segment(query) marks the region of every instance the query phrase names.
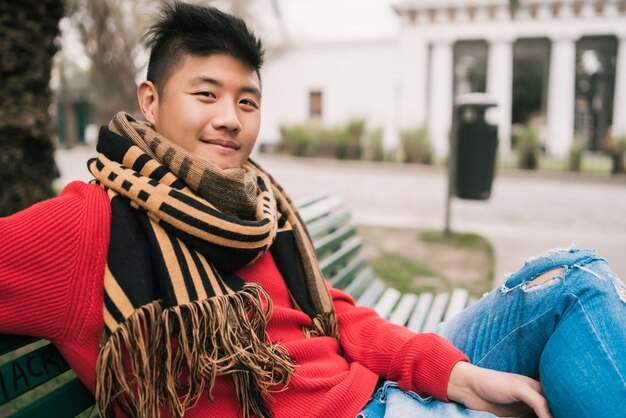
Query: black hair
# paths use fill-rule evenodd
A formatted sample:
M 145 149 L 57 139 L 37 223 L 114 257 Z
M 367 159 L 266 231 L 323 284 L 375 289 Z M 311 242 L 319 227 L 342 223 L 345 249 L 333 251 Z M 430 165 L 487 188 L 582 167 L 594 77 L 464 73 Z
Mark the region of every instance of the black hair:
M 261 42 L 243 20 L 212 7 L 195 6 L 178 1 L 174 1 L 163 6 L 158 20 L 150 26 L 144 37 L 146 45 L 150 52 L 147 74 L 147 79 L 155 84 L 159 93 L 162 94 L 164 85 L 174 69 L 181 63 L 185 55 L 206 56 L 217 54 L 226 54 L 238 59 L 260 75 L 259 71 L 262 65 L 264 52 Z

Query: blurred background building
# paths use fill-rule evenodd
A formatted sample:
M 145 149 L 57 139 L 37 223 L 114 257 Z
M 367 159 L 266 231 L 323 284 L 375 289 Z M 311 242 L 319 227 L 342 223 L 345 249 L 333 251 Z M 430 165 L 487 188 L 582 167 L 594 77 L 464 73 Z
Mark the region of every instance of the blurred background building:
M 454 96 L 470 92 L 487 92 L 498 101 L 499 153 L 509 155 L 522 126 L 532 124 L 537 128 L 541 145 L 546 154 L 558 158 L 567 157 L 575 143 L 581 143 L 587 150 L 610 150 L 614 136 L 626 135 L 626 0 L 589 1 L 571 0 L 399 0 L 385 3 L 398 25 L 376 38 L 364 32 L 358 36 L 315 39 L 302 32 L 316 24 L 323 33 L 325 25 L 341 23 L 322 16 L 311 16 L 312 24 L 290 27 L 289 10 L 285 3 L 283 14 L 290 35 L 279 48 L 274 49 L 264 71 L 264 116 L 260 141 L 267 143 L 280 142 L 281 126 L 301 123 L 336 125 L 355 119 L 366 120 L 369 128 L 381 128 L 385 149 L 397 149 L 403 131 L 427 128 L 435 155 L 446 156 Z M 355 3 L 352 13 L 344 19 L 359 19 L 360 7 Z

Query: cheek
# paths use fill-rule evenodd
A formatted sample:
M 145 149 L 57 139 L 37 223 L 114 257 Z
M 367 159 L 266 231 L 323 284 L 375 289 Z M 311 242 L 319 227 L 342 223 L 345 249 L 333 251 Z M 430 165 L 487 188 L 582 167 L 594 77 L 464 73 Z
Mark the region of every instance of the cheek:
M 171 113 L 170 121 L 171 129 L 177 130 L 177 131 L 186 136 L 199 134 L 207 123 L 206 118 L 207 120 L 206 112 L 202 112 L 202 109 L 196 106 L 191 106 L 181 106 Z
M 161 127 L 160 133 L 170 140 L 189 152 L 193 152 L 198 143 L 196 139 L 202 128 L 202 124 L 198 117 L 196 112 L 180 112 L 174 111 L 169 113 L 166 121 Z
M 257 114 L 248 115 L 248 116 L 245 120 L 245 128 L 247 140 L 253 145 L 257 138 L 260 128 L 260 119 Z

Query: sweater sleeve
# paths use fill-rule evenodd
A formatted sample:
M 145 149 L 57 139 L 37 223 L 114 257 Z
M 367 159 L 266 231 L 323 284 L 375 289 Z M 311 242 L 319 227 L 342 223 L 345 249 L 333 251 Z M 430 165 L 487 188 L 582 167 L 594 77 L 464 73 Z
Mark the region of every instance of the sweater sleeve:
M 452 369 L 458 361 L 469 361 L 466 355 L 460 351 L 444 338 L 432 333 L 416 334 L 404 327 L 393 324 L 382 318 L 371 308 L 355 306 L 354 300 L 348 294 L 333 288 L 329 288 L 333 300 L 338 321 L 341 344 L 347 356 L 363 365 L 385 379 L 396 381 L 401 389 L 414 391 L 422 395 L 429 395 L 447 402 L 447 386 Z
M 91 297 L 93 277 L 98 274 L 101 280 L 106 259 L 110 218 L 110 208 L 106 193 L 100 187 L 79 182 L 73 182 L 65 188 L 60 196 L 34 205 L 27 209 L 5 218 L 0 218 L 0 333 L 9 333 L 31 335 L 53 340 L 66 337 L 67 333 L 79 332 L 81 321 L 85 314 L 82 307 L 87 305 L 83 299 Z

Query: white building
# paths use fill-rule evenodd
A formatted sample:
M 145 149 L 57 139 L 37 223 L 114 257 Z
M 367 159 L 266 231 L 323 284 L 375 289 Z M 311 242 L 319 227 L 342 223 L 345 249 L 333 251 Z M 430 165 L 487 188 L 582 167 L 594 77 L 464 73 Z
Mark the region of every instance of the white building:
M 385 144 L 391 149 L 397 142 L 399 102 L 398 98 L 399 78 L 395 72 L 398 67 L 397 43 L 395 39 L 374 41 L 353 41 L 305 44 L 282 53 L 279 57 L 269 60 L 263 72 L 263 114 L 261 140 L 279 140 L 279 126 L 285 124 L 297 124 L 316 118 L 326 125 L 334 125 L 344 123 L 351 119 L 365 118 L 369 127 L 382 128 Z
M 576 135 L 586 128 L 596 136 L 604 136 L 607 127 L 612 125 L 613 136 L 626 134 L 626 0 L 587 1 L 573 0 L 520 0 L 513 14 L 508 0 L 403 0 L 393 3 L 400 24 L 399 35 L 385 39 L 330 42 L 299 42 L 270 57 L 264 71 L 264 113 L 260 141 L 277 142 L 280 137 L 279 127 L 284 124 L 302 123 L 314 117 L 329 125 L 343 123 L 355 118 L 365 118 L 369 128 L 383 128 L 385 146 L 390 149 L 398 145 L 400 130 L 427 126 L 436 154 L 446 155 L 455 93 L 484 90 L 498 100 L 500 151 L 505 154 L 511 151 L 511 131 L 514 100 L 514 63 L 541 47 L 535 56 L 545 61 L 541 98 L 536 110 L 544 118 L 546 151 L 555 156 L 566 156 Z M 478 52 L 477 74 L 485 79 L 467 83 L 467 65 L 463 59 Z M 605 60 L 589 59 L 581 48 L 606 47 Z M 577 74 L 577 66 L 584 66 L 590 61 L 592 76 L 583 80 Z M 593 80 L 593 94 L 580 93 L 577 84 L 587 86 Z M 591 129 L 581 122 L 585 115 L 591 117 Z

